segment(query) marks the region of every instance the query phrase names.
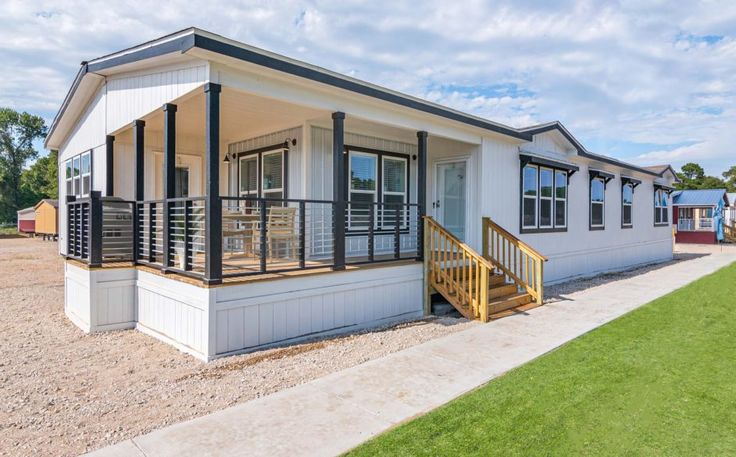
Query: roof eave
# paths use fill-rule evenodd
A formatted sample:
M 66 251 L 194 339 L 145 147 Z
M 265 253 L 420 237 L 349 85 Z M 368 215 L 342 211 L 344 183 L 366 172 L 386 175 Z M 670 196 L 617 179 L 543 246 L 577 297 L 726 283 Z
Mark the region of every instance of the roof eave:
M 143 44 L 95 59 L 83 65 L 52 123 L 44 144 L 47 148 L 79 85 L 87 74 L 99 72 L 123 65 L 176 52 L 185 53 L 193 48 L 209 51 L 308 79 L 314 81 L 402 106 L 521 140 L 532 141 L 532 135 L 526 132 L 445 107 L 317 67 L 255 48 L 237 45 L 232 41 L 195 28 L 189 28 Z

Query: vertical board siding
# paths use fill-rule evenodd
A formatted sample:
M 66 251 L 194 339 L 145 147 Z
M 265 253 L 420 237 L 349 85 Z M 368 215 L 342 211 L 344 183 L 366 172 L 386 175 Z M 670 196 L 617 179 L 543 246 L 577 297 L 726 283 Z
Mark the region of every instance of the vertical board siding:
M 234 143 L 228 144 L 228 153 L 235 154 L 282 143 L 289 139 L 297 139 L 297 145 L 289 145 L 288 160 L 288 169 L 287 173 L 288 181 L 288 198 L 305 198 L 302 194 L 302 172 L 304 165 L 303 152 L 304 148 L 303 141 L 302 126 L 292 128 L 248 139 Z M 233 185 L 230 190 L 230 195 L 237 196 L 239 191 L 237 179 L 238 177 L 238 161 L 234 159 L 231 169 L 231 181 Z
M 365 273 L 370 270 L 350 272 L 334 285 L 325 285 L 324 275 L 311 277 L 297 286 L 295 280 L 283 280 L 273 284 L 282 292 L 274 292 L 256 299 L 251 296 L 257 292 L 247 286 L 235 291 L 225 291 L 229 296 L 219 298 L 215 305 L 216 337 L 216 354 L 223 354 L 343 328 L 347 329 L 420 313 L 422 309 L 422 291 L 421 264 L 411 266 L 385 267 L 378 277 L 367 276 L 377 273 Z M 304 291 L 293 292 L 293 287 L 308 287 Z M 244 305 L 237 305 L 238 301 L 244 301 Z M 295 283 L 292 288 L 287 282 Z
M 139 276 L 137 285 L 138 323 L 154 332 L 190 349 L 201 357 L 206 358 L 208 354 L 208 345 L 209 333 L 207 328 L 208 290 L 189 285 L 183 285 L 180 281 L 164 278 L 139 271 Z
M 148 74 L 139 74 L 110 78 L 107 83 L 107 131 L 112 132 L 149 113 L 167 103 L 193 90 L 207 81 L 207 66 L 202 64 L 183 68 L 174 69 Z
M 332 158 L 332 130 L 319 127 L 311 126 L 311 151 L 309 168 L 311 172 L 309 178 L 311 182 L 307 183 L 308 198 L 331 200 L 333 196 L 332 187 L 333 183 Z M 411 158 L 417 151 L 417 145 L 349 132 L 345 132 L 345 145 L 355 146 L 408 155 L 410 203 L 417 203 L 417 162 Z M 308 252 L 314 255 L 329 255 L 332 251 L 332 243 L 331 232 L 332 221 L 331 214 L 324 213 L 317 217 L 313 217 L 308 225 L 307 231 L 316 235 L 309 238 Z M 367 236 L 348 236 L 346 240 L 346 256 L 365 256 L 368 252 L 368 241 Z M 393 252 L 393 236 L 376 236 L 375 245 L 376 254 L 389 253 Z M 416 250 L 416 235 L 401 235 L 402 252 Z
M 78 120 L 75 126 L 64 140 L 59 150 L 59 161 L 61 162 L 75 155 L 104 144 L 106 132 L 106 86 L 102 85 L 96 92 L 83 113 Z
M 568 227 L 567 232 L 520 234 L 520 165 L 518 147 L 504 144 L 489 138 L 484 138 L 483 151 L 482 212 L 500 225 L 549 258 L 545 266 L 545 282 L 558 282 L 580 276 L 588 276 L 608 271 L 624 269 L 638 265 L 672 259 L 671 227 L 653 227 L 653 177 L 611 165 L 592 161 L 568 153 L 566 146 L 555 140 L 552 133 L 536 135 L 534 141 L 521 146 L 522 150 L 548 156 L 553 159 L 569 161 L 579 166 L 580 170 L 571 176 L 568 189 Z M 615 178 L 608 183 L 605 193 L 605 230 L 589 231 L 589 167 L 615 174 Z M 631 176 L 643 181 L 634 191 L 633 229 L 621 229 L 621 175 Z

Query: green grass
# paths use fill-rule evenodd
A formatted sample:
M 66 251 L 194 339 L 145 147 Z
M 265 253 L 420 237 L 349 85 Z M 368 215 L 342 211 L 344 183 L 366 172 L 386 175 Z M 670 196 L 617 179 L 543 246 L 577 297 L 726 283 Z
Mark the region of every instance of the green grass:
M 18 233 L 16 227 L 14 226 L 8 226 L 4 227 L 0 226 L 0 235 L 15 235 Z
M 597 455 L 736 455 L 736 263 L 657 300 L 479 388 L 439 409 L 390 431 L 354 450 L 350 455 L 421 455 L 444 456 L 475 455 Z

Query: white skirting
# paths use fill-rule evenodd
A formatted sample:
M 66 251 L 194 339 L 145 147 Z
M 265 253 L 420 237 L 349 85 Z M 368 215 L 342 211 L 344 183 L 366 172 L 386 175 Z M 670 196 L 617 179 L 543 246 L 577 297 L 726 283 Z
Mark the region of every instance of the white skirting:
M 200 359 L 207 360 L 275 345 L 294 342 L 312 337 L 353 331 L 422 315 L 422 264 L 386 265 L 347 271 L 308 275 L 209 288 L 200 287 L 132 268 L 85 270 L 67 262 L 65 308 L 69 319 L 86 332 L 101 331 L 120 328 L 135 328 Z

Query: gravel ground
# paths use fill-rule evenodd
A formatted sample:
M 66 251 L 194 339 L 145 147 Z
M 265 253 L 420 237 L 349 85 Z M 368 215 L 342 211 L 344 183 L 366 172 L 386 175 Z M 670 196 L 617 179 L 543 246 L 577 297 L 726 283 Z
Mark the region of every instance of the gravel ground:
M 736 249 L 734 246 L 726 246 L 722 247 L 716 246 L 678 244 L 675 248 L 674 259 L 668 262 L 664 262 L 651 265 L 646 265 L 612 273 L 606 273 L 588 278 L 583 278 L 544 287 L 544 303 L 552 303 L 564 300 L 566 295 L 604 285 L 612 282 L 619 281 L 651 271 L 666 267 L 673 264 L 703 256 L 718 253 L 720 249 Z
M 213 412 L 238 403 L 269 394 L 477 324 L 456 318 L 428 319 L 361 333 L 221 359 L 207 365 L 135 330 L 85 335 L 66 319 L 63 312 L 63 261 L 56 253 L 56 244 L 35 239 L 0 239 L 0 400 L 0 455 L 74 455 L 108 445 L 171 424 Z

